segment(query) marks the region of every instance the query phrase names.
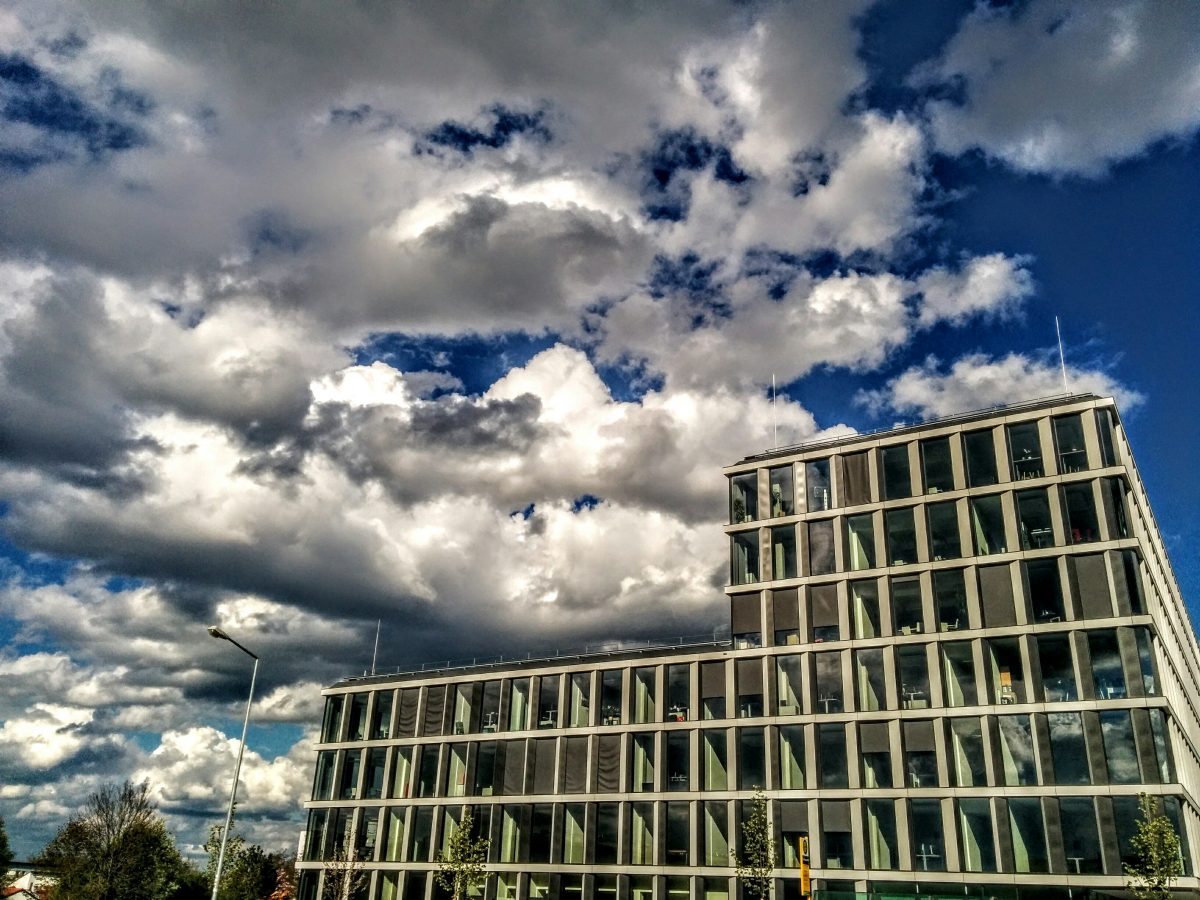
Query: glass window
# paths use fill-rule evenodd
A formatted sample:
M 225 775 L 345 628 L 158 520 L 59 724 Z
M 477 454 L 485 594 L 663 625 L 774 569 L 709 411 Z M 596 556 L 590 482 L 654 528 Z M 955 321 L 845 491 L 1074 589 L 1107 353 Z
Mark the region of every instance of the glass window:
M 785 790 L 801 790 L 805 788 L 803 726 L 793 725 L 785 725 L 778 728 L 780 747 L 780 787 Z
M 460 684 L 455 687 L 453 694 L 454 698 L 454 711 L 453 734 L 460 735 L 473 731 L 472 724 L 474 700 L 478 690 L 478 684 Z
M 1083 471 L 1088 468 L 1088 462 L 1081 413 L 1067 416 L 1055 417 L 1053 421 L 1059 473 L 1064 474 Z
M 1096 697 L 1102 700 L 1126 698 L 1126 688 L 1121 658 L 1115 630 L 1088 631 L 1088 643 L 1091 659 L 1092 672 Z
M 1052 558 L 1042 560 L 1030 560 L 1024 563 L 1028 588 L 1030 605 L 1035 621 L 1039 623 L 1063 621 L 1065 615 L 1058 562 Z
M 670 866 L 686 866 L 689 862 L 689 844 L 691 832 L 690 823 L 690 803 L 686 801 L 671 801 L 666 804 L 666 841 L 665 848 L 666 864 Z
M 593 856 L 594 863 L 600 865 L 611 865 L 616 863 L 617 859 L 619 821 L 619 804 L 614 802 L 596 803 L 596 818 L 595 841 Z M 575 896 L 580 897 L 582 892 L 576 892 Z M 568 898 L 571 893 L 565 893 Z
M 413 808 L 409 846 L 408 861 L 419 862 L 429 862 L 433 849 L 432 837 L 435 808 L 431 806 Z M 505 825 L 509 827 L 509 834 L 513 842 L 515 862 L 515 850 L 517 835 L 516 811 L 512 811 L 514 822 L 510 825 L 506 816 Z M 509 813 L 511 808 L 506 807 L 504 812 Z
M 368 799 L 378 799 L 383 797 L 386 760 L 386 748 L 380 747 L 366 749 L 364 768 L 365 772 L 364 781 L 364 796 Z
M 1006 786 L 1037 785 L 1037 779 L 1031 723 L 1028 715 L 997 716 L 1001 757 L 1001 768 Z
M 338 751 L 331 750 L 319 751 L 312 795 L 312 800 L 333 800 L 333 783 L 334 765 Z
M 631 855 L 631 863 L 635 865 L 654 865 L 654 804 L 647 802 L 636 802 L 631 805 L 630 833 Z
M 701 663 L 701 673 L 702 715 L 705 720 L 720 719 L 726 718 L 726 698 L 725 665 L 722 661 Z
M 1063 797 L 1058 800 L 1063 842 L 1068 874 L 1099 873 L 1103 871 L 1103 867 L 1094 800 L 1090 797 Z
M 840 622 L 840 612 L 836 585 L 816 585 L 809 589 L 809 600 L 812 634 L 813 642 L 837 641 L 841 639 Z
M 691 667 L 686 664 L 668 666 L 666 672 L 667 688 L 666 721 L 673 722 L 688 721 L 690 705 L 690 675 Z
M 1139 765 L 1131 717 L 1128 710 L 1101 712 L 1099 718 L 1107 766 L 1109 782 L 1113 784 L 1136 784 L 1142 781 Z
M 893 787 L 892 772 L 892 761 L 889 728 L 888 723 L 864 723 L 859 725 L 859 748 L 863 763 L 862 784 L 863 788 L 889 788 Z
M 362 741 L 366 738 L 367 718 L 367 710 L 369 694 L 365 693 L 357 693 L 352 695 L 347 717 L 347 735 L 345 740 L 352 741 Z
M 906 635 L 923 632 L 923 606 L 920 580 L 916 576 L 912 577 L 891 579 L 891 593 L 895 632 Z
M 344 695 L 334 695 L 326 698 L 322 728 L 322 742 L 332 742 L 339 739 L 339 728 Z
M 803 696 L 802 683 L 802 671 L 805 657 L 795 655 L 791 656 L 776 656 L 776 662 L 779 711 L 779 715 L 798 715 L 802 710 L 801 697 Z
M 895 803 L 891 800 L 869 800 L 865 802 L 866 814 L 866 847 L 869 867 L 875 869 L 892 869 L 898 867 L 898 857 L 895 816 Z
M 904 709 L 923 709 L 930 707 L 929 680 L 926 645 L 922 645 L 897 647 L 896 654 L 901 700 Z
M 654 734 L 634 734 L 632 738 L 632 765 L 634 792 L 651 792 L 655 791 Z
M 910 819 L 910 833 L 912 837 L 914 868 L 923 871 L 944 871 L 946 867 L 941 806 L 941 801 L 934 799 L 914 799 L 909 801 Z
M 655 710 L 655 667 L 639 667 L 633 670 L 633 683 L 634 691 L 633 704 L 634 722 L 638 724 L 650 723 L 656 721 Z
M 738 738 L 738 759 L 739 789 L 744 790 L 752 790 L 764 787 L 766 783 L 764 730 L 760 728 L 738 728 L 737 732 Z
M 498 730 L 501 695 L 501 680 L 492 680 L 484 683 L 482 692 L 481 721 L 482 732 L 493 733 Z
M 623 672 L 619 669 L 610 669 L 602 671 L 601 678 L 601 720 L 603 725 L 614 725 L 621 724 L 622 686 Z
M 836 570 L 834 540 L 834 524 L 832 520 L 822 520 L 807 523 L 809 546 L 809 575 L 822 575 L 832 573 Z
M 412 756 L 413 747 L 399 747 L 396 752 L 393 763 L 392 789 L 390 794 L 391 798 L 408 798 Z
M 769 486 L 771 502 L 771 516 L 776 517 L 793 515 L 795 511 L 793 479 L 793 469 L 791 465 L 773 468 L 769 470 Z
M 674 731 L 667 734 L 667 770 L 666 774 L 668 791 L 690 791 L 690 731 Z
M 751 521 L 757 518 L 757 472 L 750 472 L 732 476 L 730 480 L 730 502 L 731 506 L 730 521 L 734 524 Z
M 930 548 L 933 559 L 937 561 L 959 558 L 962 554 L 957 509 L 957 503 L 953 502 L 929 504 L 925 509 L 928 521 Z
M 807 505 L 807 511 L 812 512 L 828 510 L 832 507 L 830 468 L 828 459 L 808 461 L 805 465 L 805 470 Z
M 825 856 L 825 867 L 830 868 L 852 868 L 854 864 L 852 833 L 850 826 L 850 803 L 845 801 L 821 801 L 820 806 L 822 825 L 822 844 Z
M 979 584 L 979 591 L 985 627 L 990 628 L 1016 625 L 1016 598 L 1013 585 L 1011 568 L 1007 565 L 994 566 L 982 566 L 977 569 Z
M 1066 635 L 1042 635 L 1035 638 L 1041 671 L 1044 698 L 1046 702 L 1058 702 L 1078 700 L 1070 642 Z
M 779 646 L 800 644 L 799 623 L 799 593 L 796 589 L 772 591 L 770 602 L 772 611 L 772 622 L 774 634 L 774 645 Z
M 949 436 L 922 441 L 920 445 L 925 493 L 935 493 L 954 490 L 954 483 L 950 440 Z
M 818 749 L 818 767 L 820 774 L 820 788 L 848 788 L 848 779 L 845 728 L 842 723 L 817 725 Z
M 703 764 L 704 784 L 704 790 L 724 790 L 728 789 L 727 734 L 725 730 L 707 730 L 702 733 L 703 739 L 702 751 L 704 756 Z
M 1081 785 L 1091 783 L 1087 754 L 1081 720 L 1079 713 L 1052 713 L 1047 715 L 1051 752 L 1055 773 L 1055 783 L 1061 785 Z
M 484 741 L 479 744 L 476 759 L 472 795 L 477 796 L 491 796 L 495 794 L 502 775 L 502 770 L 498 770 L 497 761 L 498 741 Z
M 1109 409 L 1098 409 L 1095 411 L 1101 454 L 1101 464 L 1106 467 L 1116 465 L 1117 461 L 1113 437 L 1113 415 Z
M 1141 672 L 1144 690 L 1147 696 L 1156 696 L 1156 683 L 1154 662 L 1149 631 L 1143 627 L 1137 627 L 1135 631 Z
M 711 866 L 725 866 L 729 864 L 728 812 L 726 800 L 710 800 L 702 803 L 704 829 L 702 834 L 704 859 L 705 864 Z
M 1015 638 L 989 640 L 985 642 L 991 667 L 992 704 L 1010 704 L 1026 702 L 1024 674 L 1019 645 Z
M 1157 780 L 1162 783 L 1174 782 L 1173 765 L 1167 738 L 1166 718 L 1163 709 L 1148 709 L 1155 751 L 1156 765 L 1155 772 L 1147 775 L 1147 782 Z
M 945 702 L 947 706 L 953 707 L 975 705 L 978 701 L 975 671 L 971 646 L 970 642 L 949 642 L 941 644 L 945 685 Z
M 854 612 L 855 634 L 856 638 L 867 638 L 879 636 L 881 632 L 878 593 L 878 588 L 875 581 L 851 582 L 850 589 Z
M 370 740 L 386 740 L 390 735 L 391 719 L 394 697 L 394 691 L 382 691 L 375 694 L 375 703 L 372 713 L 370 731 Z
M 1038 426 L 1036 422 L 1027 422 L 1006 426 L 1014 481 L 1041 477 L 1045 474 Z
M 799 868 L 808 836 L 808 801 L 784 801 L 778 802 L 781 838 L 782 863 L 785 868 Z
M 550 863 L 551 839 L 553 828 L 553 806 L 549 804 L 537 804 L 532 806 L 529 834 L 529 840 L 528 861 L 534 863 Z
M 437 781 L 438 761 L 438 744 L 426 744 L 420 748 L 419 763 L 416 790 L 416 797 L 431 797 L 435 795 Z
M 1067 527 L 1070 543 L 1075 544 L 1092 542 L 1100 539 L 1094 496 L 1090 482 L 1062 486 L 1063 498 L 1066 513 Z
M 912 485 L 909 461 L 909 454 L 908 445 L 884 447 L 881 452 L 883 473 L 884 493 L 884 500 L 904 499 L 912 496 Z
M 939 570 L 933 573 L 934 600 L 937 613 L 939 630 L 945 632 L 969 628 L 965 583 L 963 570 Z
M 1106 478 L 1101 480 L 1102 490 L 1105 496 L 1105 507 L 1107 514 L 1110 536 L 1113 540 L 1131 537 L 1126 509 L 1126 498 L 1129 491 L 1123 478 Z
M 952 719 L 950 733 L 956 786 L 963 787 L 984 786 L 988 783 L 984 763 L 984 747 L 980 720 L 976 717 Z
M 817 711 L 827 714 L 839 712 L 843 709 L 843 699 L 841 653 L 837 652 L 813 654 L 818 708 Z
M 885 685 L 883 654 L 882 648 L 858 650 L 855 655 L 857 696 L 857 711 L 874 711 L 886 708 L 887 704 Z
M 996 870 L 990 801 L 986 799 L 959 799 L 957 803 L 959 813 L 960 847 L 962 867 L 965 871 L 992 872 Z
M 993 433 L 990 429 L 964 433 L 964 441 L 968 486 L 972 488 L 990 486 L 998 482 Z
M 1054 546 L 1055 542 L 1047 492 L 1044 488 L 1016 492 L 1016 498 L 1021 546 L 1024 550 L 1039 549 Z
M 972 528 L 977 555 L 988 555 L 1007 552 L 1007 543 L 1005 533 L 1002 500 L 1001 494 L 972 499 L 971 504 Z
M 384 844 L 383 861 L 395 862 L 400 861 L 402 854 L 404 825 L 406 814 L 406 807 L 390 807 L 387 812 L 385 820 L 387 829 Z
M 735 685 L 739 717 L 757 717 L 764 715 L 762 659 L 738 659 L 735 664 Z
M 928 720 L 913 721 L 906 719 L 902 724 L 906 786 L 912 788 L 926 788 L 938 786 L 940 782 L 936 756 L 933 722 Z
M 731 583 L 737 585 L 757 582 L 759 578 L 759 549 L 757 532 L 744 532 L 731 535 Z
M 874 568 L 876 564 L 873 522 L 873 517 L 870 513 L 856 516 L 851 516 L 846 519 L 847 527 L 847 544 L 848 566 L 851 571 L 856 571 Z
M 579 672 L 570 674 L 570 705 L 568 723 L 568 727 L 584 727 L 590 724 L 591 679 L 592 675 L 590 672 Z
M 889 565 L 903 565 L 915 563 L 918 559 L 916 533 L 914 518 L 914 508 L 908 508 L 888 510 L 885 513 L 885 522 L 889 559 Z
M 342 766 L 338 792 L 339 799 L 357 799 L 357 789 L 361 758 L 361 750 L 349 750 L 343 752 Z M 436 749 L 433 754 L 434 768 L 436 772 Z
M 511 684 L 508 731 L 518 731 L 528 729 L 530 678 L 520 678 L 511 680 Z
M 539 696 L 537 722 L 537 727 L 541 729 L 554 728 L 558 727 L 558 715 L 560 679 L 558 675 L 550 675 L 539 678 Z
M 860 505 L 871 502 L 870 475 L 870 469 L 868 453 L 864 452 L 849 454 L 841 457 L 845 486 L 845 496 L 842 505 L 849 506 Z
M 795 578 L 797 574 L 797 560 L 795 530 L 794 526 L 789 525 L 771 528 L 772 556 L 772 578 L 777 579 Z
M 583 864 L 585 860 L 585 805 L 581 803 L 571 803 L 565 805 L 563 819 L 563 864 Z
M 1049 871 L 1049 864 L 1041 799 L 1034 797 L 1009 798 L 1007 802 L 1015 872 L 1023 873 L 1043 873 Z

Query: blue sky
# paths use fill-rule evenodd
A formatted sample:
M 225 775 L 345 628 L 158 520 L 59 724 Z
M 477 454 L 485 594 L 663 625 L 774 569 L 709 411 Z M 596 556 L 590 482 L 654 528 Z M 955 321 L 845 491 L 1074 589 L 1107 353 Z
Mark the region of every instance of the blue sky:
M 214 621 L 264 657 L 240 805 L 249 836 L 271 848 L 294 847 L 322 685 L 368 667 L 378 619 L 384 665 L 708 630 L 723 619 L 722 464 L 767 447 L 777 418 L 780 444 L 1051 394 L 1061 389 L 1053 319 L 1061 318 L 1071 388 L 1116 395 L 1186 598 L 1200 597 L 1192 362 L 1199 324 L 1200 7 L 1186 4 L 884 2 L 870 4 L 703 3 L 573 7 L 553 4 L 269 7 L 19 2 L 0 13 L 0 401 L 0 807 L 18 853 L 34 853 L 90 791 L 106 781 L 145 777 L 184 844 L 195 846 L 220 814 L 248 673 L 244 658 L 203 634 Z

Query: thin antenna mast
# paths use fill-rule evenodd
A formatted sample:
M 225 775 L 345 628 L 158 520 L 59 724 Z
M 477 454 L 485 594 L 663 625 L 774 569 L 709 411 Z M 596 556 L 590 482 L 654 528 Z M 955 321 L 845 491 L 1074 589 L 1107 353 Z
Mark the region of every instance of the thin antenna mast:
M 775 374 L 772 372 L 772 407 L 773 429 L 773 440 L 772 449 L 778 447 L 777 420 L 776 397 L 776 381 Z
M 376 665 L 379 642 L 381 623 L 381 619 L 377 619 L 377 629 L 375 639 L 374 649 L 372 661 L 371 674 L 376 675 Z
M 1069 390 L 1061 332 L 1058 316 L 1056 314 L 1055 319 L 1056 332 L 1060 359 L 1060 366 L 1063 385 L 1063 393 L 1070 394 Z

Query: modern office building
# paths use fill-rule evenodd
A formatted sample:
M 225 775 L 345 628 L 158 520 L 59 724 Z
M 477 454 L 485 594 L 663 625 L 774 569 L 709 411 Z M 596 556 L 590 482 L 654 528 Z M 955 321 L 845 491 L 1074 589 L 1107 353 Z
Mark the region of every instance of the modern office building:
M 348 679 L 329 688 L 302 853 L 302 900 L 318 897 L 323 861 L 345 846 L 365 860 L 369 898 L 435 898 L 436 853 L 469 809 L 478 834 L 491 838 L 485 898 L 704 899 L 738 896 L 731 857 L 757 786 L 766 789 L 779 852 L 775 898 L 799 897 L 803 838 L 807 838 L 813 893 L 847 891 L 1018 899 L 1122 893 L 1140 792 L 1154 795 L 1181 835 L 1186 872 L 1177 885 L 1191 894 L 1200 886 L 1196 877 L 1200 654 L 1113 401 L 1088 395 L 1019 405 L 751 456 L 729 468 L 730 640 Z

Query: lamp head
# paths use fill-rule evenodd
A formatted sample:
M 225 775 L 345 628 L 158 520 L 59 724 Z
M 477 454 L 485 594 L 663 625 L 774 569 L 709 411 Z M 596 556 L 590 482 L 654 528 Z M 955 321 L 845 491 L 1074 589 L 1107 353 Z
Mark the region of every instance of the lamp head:
M 208 633 L 214 638 L 228 640 L 228 635 L 221 629 L 215 625 L 207 626 Z

